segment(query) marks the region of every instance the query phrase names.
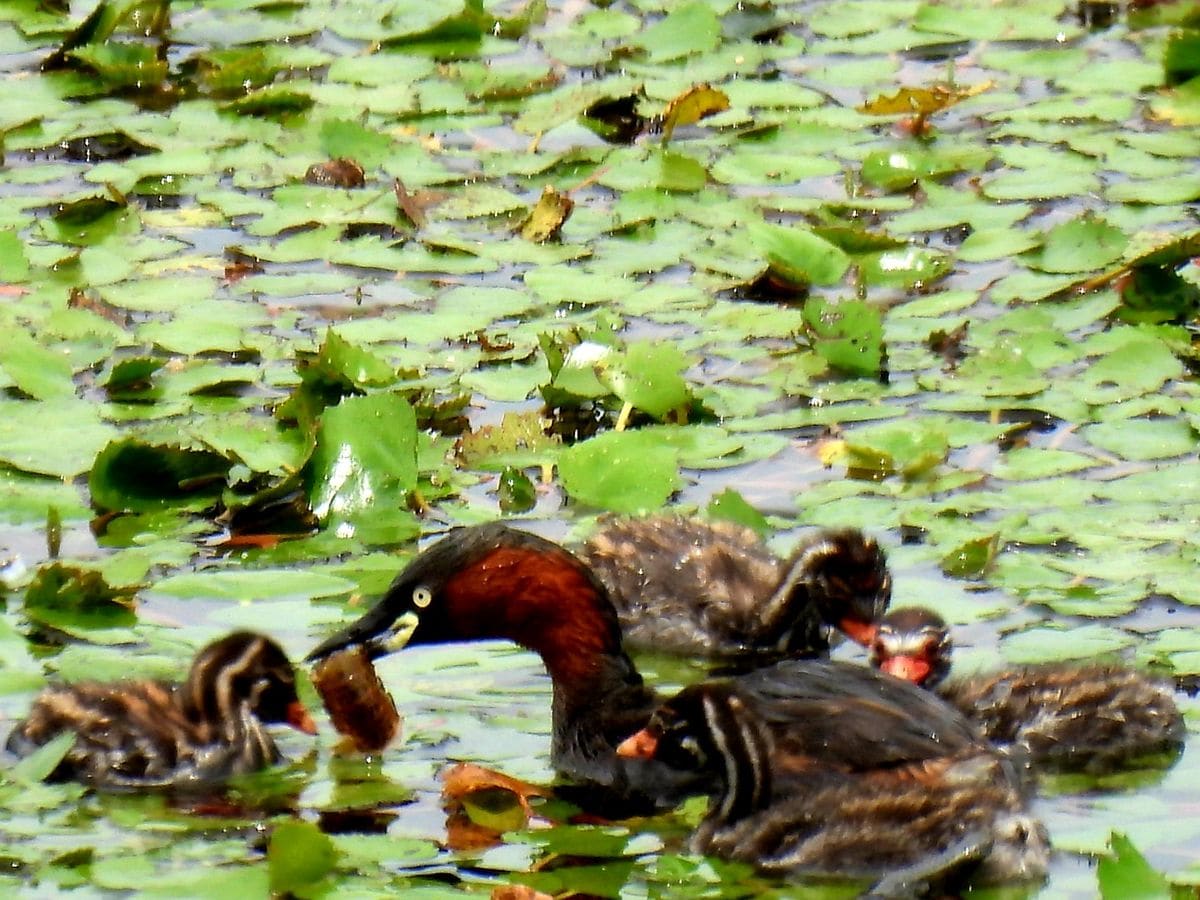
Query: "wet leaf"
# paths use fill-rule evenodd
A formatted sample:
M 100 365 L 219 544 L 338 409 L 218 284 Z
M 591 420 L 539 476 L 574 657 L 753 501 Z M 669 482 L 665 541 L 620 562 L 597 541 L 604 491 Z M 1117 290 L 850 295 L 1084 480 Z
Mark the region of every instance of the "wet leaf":
M 393 509 L 402 508 L 409 493 L 416 488 L 416 420 L 412 407 L 398 394 L 376 394 L 362 397 L 351 397 L 324 411 L 318 430 L 316 445 L 308 470 L 308 491 L 313 512 L 323 521 L 345 521 L 374 506 Z
M 936 429 L 924 428 L 918 423 L 896 422 L 860 428 L 848 435 L 845 442 L 845 450 L 849 467 L 874 477 L 883 477 L 897 473 L 909 479 L 921 476 L 943 461 L 948 453 L 948 442 L 944 434 Z
M 984 576 L 991 568 L 999 550 L 999 533 L 995 532 L 988 535 L 970 540 L 956 547 L 941 560 L 942 571 L 948 576 L 963 578 L 978 578 Z
M 579 502 L 624 514 L 632 514 L 657 510 L 680 485 L 677 467 L 677 452 L 649 435 L 634 431 L 606 433 L 564 449 L 559 458 L 559 474 L 567 494 Z
M 498 486 L 499 504 L 501 511 L 509 514 L 529 511 L 535 507 L 537 498 L 534 485 L 525 473 L 518 469 L 509 466 L 504 468 L 500 475 Z
M 662 19 L 646 28 L 631 43 L 645 50 L 651 62 L 660 63 L 711 50 L 717 45 L 720 34 L 720 23 L 712 9 L 707 3 L 692 2 L 676 8 Z
M 664 420 L 672 414 L 677 414 L 691 401 L 691 392 L 683 377 L 683 372 L 689 363 L 676 347 L 635 341 L 619 358 L 610 361 L 602 376 L 611 385 L 613 392 L 625 402 L 659 420 Z
M 311 823 L 302 821 L 285 821 L 276 825 L 271 835 L 267 850 L 267 857 L 271 891 L 278 893 L 290 893 L 307 897 L 332 871 L 338 855 L 331 839 Z
M 4 341 L 0 343 L 0 367 L 24 393 L 38 400 L 49 400 L 74 396 L 75 390 L 70 362 L 61 352 L 55 352 L 40 344 L 26 331 L 20 328 L 9 328 Z
M 8 779 L 23 784 L 28 784 L 44 781 L 55 769 L 64 758 L 76 740 L 76 734 L 72 731 L 64 731 L 41 746 L 36 750 L 7 769 L 4 776 Z
M 714 496 L 709 502 L 706 508 L 707 515 L 714 519 L 733 522 L 750 528 L 763 537 L 771 531 L 767 519 L 756 509 L 748 503 L 742 495 L 732 488 L 727 487 L 721 493 Z
M 94 629 L 112 629 L 132 626 L 136 621 L 131 588 L 114 588 L 96 571 L 54 562 L 39 568 L 26 590 L 24 609 L 26 615 L 35 622 L 73 634 Z
M 220 493 L 231 465 L 229 460 L 208 450 L 177 445 L 153 443 L 135 438 L 125 438 L 109 443 L 96 457 L 88 481 L 93 504 L 100 510 L 119 511 L 149 511 L 174 506 L 201 509 L 210 504 Z
M 1056 227 L 1047 234 L 1040 252 L 1033 255 L 1032 264 L 1044 271 L 1057 273 L 1080 272 L 1097 269 L 1119 258 L 1128 244 L 1128 240 L 1121 230 L 1090 214 L 1086 214 L 1079 218 Z
M 1133 844 L 1124 834 L 1113 832 L 1109 841 L 1112 853 L 1101 857 L 1097 867 L 1097 874 L 1101 897 L 1105 900 L 1127 899 L 1150 900 L 1168 900 L 1173 894 L 1165 877 L 1153 869 Z
M 556 457 L 561 441 L 546 432 L 549 422 L 536 412 L 506 412 L 498 425 L 485 425 L 461 437 L 456 447 L 459 458 L 464 466 L 498 472 L 510 466 L 520 468 L 548 463 Z
M 859 376 L 876 376 L 880 374 L 883 360 L 883 334 L 881 313 L 875 308 L 860 301 L 845 301 L 830 303 L 814 298 L 804 307 L 804 319 L 810 329 L 813 349 L 833 367 L 846 373 Z
M 751 235 L 756 245 L 766 257 L 775 273 L 784 280 L 799 285 L 815 284 L 820 285 L 835 284 L 842 278 L 850 264 L 849 257 L 840 249 L 812 232 L 762 223 L 751 225 Z

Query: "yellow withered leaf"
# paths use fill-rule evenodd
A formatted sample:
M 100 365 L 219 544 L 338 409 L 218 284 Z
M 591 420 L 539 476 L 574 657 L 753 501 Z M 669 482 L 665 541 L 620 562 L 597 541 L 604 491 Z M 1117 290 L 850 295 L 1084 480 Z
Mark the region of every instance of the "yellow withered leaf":
M 521 226 L 519 232 L 521 237 L 531 242 L 542 243 L 557 238 L 563 225 L 573 209 L 574 203 L 569 197 L 556 191 L 553 187 L 547 185 L 537 203 Z
M 730 105 L 728 95 L 706 83 L 701 83 L 691 87 L 670 101 L 663 115 L 663 143 L 668 143 L 676 126 L 692 124 L 704 118 L 729 109 Z
M 988 81 L 967 87 L 953 87 L 941 84 L 926 88 L 901 88 L 892 96 L 881 95 L 867 101 L 857 109 L 861 112 L 877 115 L 895 115 L 899 114 L 920 115 L 928 115 L 942 110 L 990 88 L 994 82 Z

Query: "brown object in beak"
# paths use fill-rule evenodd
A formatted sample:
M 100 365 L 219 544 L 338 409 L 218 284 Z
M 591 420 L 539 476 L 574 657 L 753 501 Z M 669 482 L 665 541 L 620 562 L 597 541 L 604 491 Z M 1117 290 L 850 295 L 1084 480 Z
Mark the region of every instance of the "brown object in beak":
M 369 752 L 383 750 L 399 733 L 400 717 L 393 700 L 376 673 L 364 646 L 358 645 L 334 653 L 320 660 L 314 667 L 314 683 L 338 732 L 348 737 L 358 752 Z
M 621 742 L 616 749 L 617 755 L 626 758 L 653 759 L 657 749 L 658 739 L 647 729 L 643 729 Z

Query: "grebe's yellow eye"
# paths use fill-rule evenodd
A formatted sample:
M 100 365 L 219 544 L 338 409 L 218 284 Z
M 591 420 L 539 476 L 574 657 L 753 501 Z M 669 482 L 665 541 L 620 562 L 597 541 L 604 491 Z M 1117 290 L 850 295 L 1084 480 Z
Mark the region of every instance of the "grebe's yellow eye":
M 413 589 L 412 600 L 415 606 L 421 609 L 428 607 L 431 603 L 433 599 L 433 593 L 427 586 L 421 585 Z

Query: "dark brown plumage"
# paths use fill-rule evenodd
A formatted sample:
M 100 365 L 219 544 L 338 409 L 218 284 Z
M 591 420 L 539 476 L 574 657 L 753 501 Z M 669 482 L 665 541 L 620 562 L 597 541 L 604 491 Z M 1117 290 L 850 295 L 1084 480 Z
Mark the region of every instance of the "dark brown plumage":
M 27 718 L 15 727 L 8 741 L 8 750 L 25 756 L 66 730 L 76 731 L 77 739 L 51 777 L 61 780 L 74 779 L 105 788 L 185 787 L 254 771 L 279 760 L 279 752 L 263 725 L 283 722 L 309 734 L 316 728 L 296 694 L 294 671 L 284 652 L 269 638 L 248 632 L 238 632 L 206 646 L 197 656 L 183 685 L 146 680 L 109 683 L 86 682 L 48 687 L 35 699 Z
M 1061 770 L 1103 772 L 1155 755 L 1178 753 L 1184 738 L 1184 724 L 1168 683 L 1127 667 L 1104 664 L 1055 663 L 1011 667 L 995 672 L 944 680 L 949 671 L 952 644 L 945 621 L 928 609 L 913 608 L 895 611 L 882 619 L 872 650 L 872 663 L 888 672 L 931 689 L 975 723 L 991 742 L 1023 748 L 1033 765 Z
M 856 772 L 808 755 L 801 766 L 755 697 L 744 692 L 736 681 L 706 683 L 685 689 L 656 711 L 646 729 L 623 742 L 617 752 L 633 757 L 653 758 L 708 773 L 719 785 L 708 812 L 691 839 L 692 851 L 748 862 L 768 873 L 883 879 L 875 895 L 914 894 L 931 885 L 941 887 L 962 877 L 982 883 L 1037 879 L 1045 875 L 1049 853 L 1045 829 L 1027 813 L 1023 794 L 1004 759 L 979 744 L 959 747 L 953 755 L 922 765 L 881 766 Z
M 643 681 L 623 648 L 617 617 L 602 584 L 581 561 L 551 541 L 498 524 L 455 530 L 412 560 L 373 609 L 312 652 L 310 661 L 361 645 L 373 659 L 405 645 L 502 638 L 516 641 L 540 655 L 553 682 L 551 760 L 564 774 L 660 805 L 670 805 L 686 793 L 705 790 L 694 772 L 654 760 L 620 758 L 615 751 L 621 740 L 644 726 L 661 700 Z M 855 770 L 881 766 L 919 765 L 980 743 L 977 733 L 956 713 L 919 689 L 860 666 L 840 663 L 792 660 L 759 669 L 737 680 L 740 688 L 764 707 L 764 717 L 783 747 Z
M 890 599 L 891 581 L 884 554 L 875 541 L 856 529 L 821 530 L 807 537 L 786 560 L 776 557 L 750 529 L 731 523 L 665 515 L 641 519 L 607 519 L 582 548 L 579 555 L 607 588 L 618 613 L 627 645 L 709 657 L 821 655 L 829 650 L 827 628 L 838 628 L 862 643 L 869 643 L 874 621 L 883 614 Z

